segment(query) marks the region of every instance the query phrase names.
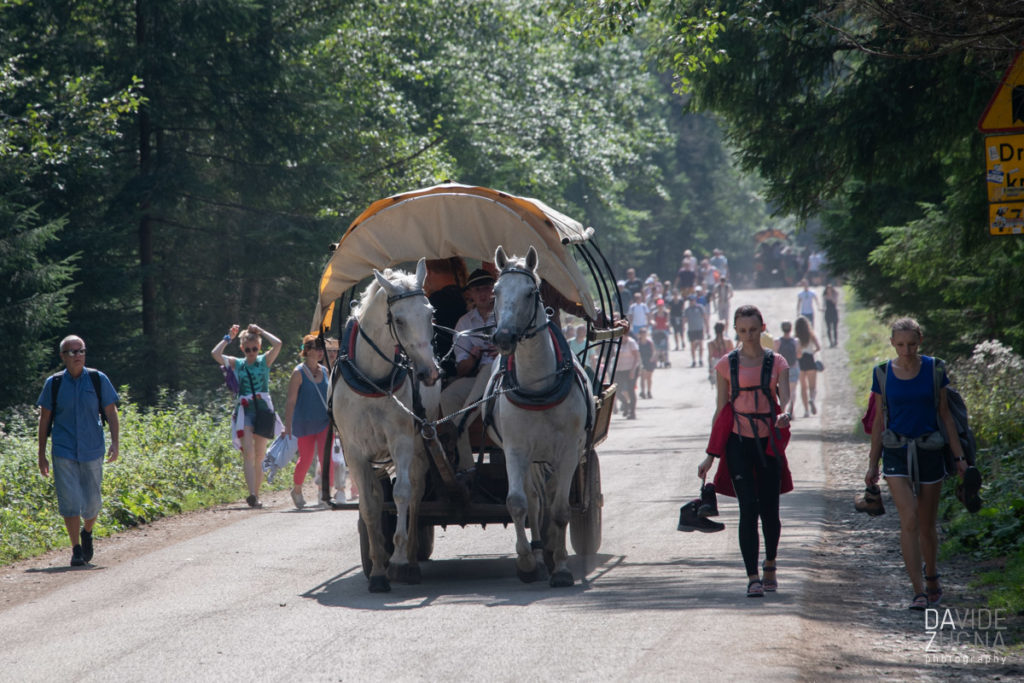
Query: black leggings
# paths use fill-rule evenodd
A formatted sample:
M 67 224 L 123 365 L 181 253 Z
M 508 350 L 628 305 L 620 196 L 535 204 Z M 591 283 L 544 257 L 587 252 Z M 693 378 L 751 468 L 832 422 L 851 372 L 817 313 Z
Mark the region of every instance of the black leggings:
M 757 440 L 732 433 L 728 441 L 726 451 L 727 464 L 739 505 L 739 520 L 738 539 L 746 570 L 748 575 L 759 575 L 758 564 L 759 542 L 757 524 L 759 516 L 765 541 L 765 556 L 767 561 L 775 561 L 781 533 L 781 523 L 779 513 L 779 504 L 781 483 L 778 458 L 766 454 L 762 466 L 762 457 L 758 454 Z M 768 437 L 760 439 L 762 451 L 767 453 Z

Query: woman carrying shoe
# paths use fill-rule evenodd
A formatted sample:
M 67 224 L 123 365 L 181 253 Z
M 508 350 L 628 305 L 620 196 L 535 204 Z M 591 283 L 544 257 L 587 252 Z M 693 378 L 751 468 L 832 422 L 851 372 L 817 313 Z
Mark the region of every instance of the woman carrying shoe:
M 304 337 L 301 355 L 304 361 L 296 366 L 289 382 L 284 422 L 286 435 L 297 437 L 298 447 L 298 459 L 294 472 L 291 496 L 296 508 L 301 509 L 306 505 L 302 493 L 302 485 L 313 459 L 318 456 L 321 467 L 320 472 L 324 471 L 324 446 L 329 423 L 327 408 L 328 372 L 321 362 L 326 352 L 316 335 L 310 334 Z M 333 484 L 334 464 L 331 458 L 330 465 L 331 484 Z
M 239 384 L 239 402 L 236 406 L 233 431 L 240 437 L 240 445 L 244 458 L 244 473 L 249 494 L 245 500 L 250 507 L 262 507 L 259 501 L 259 490 L 263 479 L 262 464 L 266 454 L 268 439 L 254 433 L 256 409 L 255 398 L 259 398 L 273 410 L 269 392 L 269 367 L 279 354 L 282 344 L 280 339 L 255 324 L 250 324 L 240 338 L 244 357 L 240 358 L 224 355 L 223 350 L 232 340 L 239 336 L 240 325 L 234 324 L 212 351 L 212 356 L 221 366 L 233 368 Z M 269 340 L 272 346 L 266 354 L 260 354 L 263 335 Z
M 935 358 L 918 354 L 923 337 L 919 324 L 910 317 L 893 322 L 890 341 L 897 357 L 885 364 L 885 397 L 876 374 L 872 377 L 872 399 L 883 408 L 876 411 L 872 426 L 869 465 L 865 477 L 867 486 L 876 486 L 879 480 L 879 462 L 897 508 L 901 527 L 900 544 L 905 566 L 915 592 L 909 609 L 923 610 L 940 602 L 942 594 L 937 567 L 937 512 L 945 469 L 945 447 L 932 448 L 941 419 L 947 435 L 957 433 L 947 402 L 946 387 L 950 382 L 944 371 L 939 381 L 938 416 L 935 409 Z M 968 467 L 958 438 L 948 440 L 961 478 Z
M 731 482 L 739 505 L 739 543 L 748 579 L 747 597 L 763 597 L 765 591 L 777 591 L 776 558 L 781 532 L 779 505 L 784 479 L 788 474 L 782 450 L 788 440 L 778 430 L 789 430 L 790 413 L 779 413 L 779 401 L 783 406 L 789 402 L 788 364 L 781 355 L 770 351 L 772 366 L 766 393 L 762 391 L 761 380 L 767 354 L 761 344 L 761 334 L 765 328 L 762 315 L 755 306 L 740 306 L 734 313 L 734 329 L 741 344 L 739 350 L 721 357 L 716 365 L 717 381 L 717 400 L 712 432 L 728 430 L 724 459 L 729 475 L 725 482 Z M 764 533 L 765 556 L 763 581 L 758 570 L 759 539 L 758 520 Z M 710 453 L 698 467 L 698 477 L 704 480 L 715 460 Z M 737 388 L 733 392 L 730 363 L 732 353 L 737 357 Z M 729 494 L 716 476 L 716 491 Z M 723 420 L 732 414 L 729 426 L 717 424 L 724 412 Z
M 820 344 L 807 318 L 800 316 L 795 323 L 795 335 L 797 339 L 797 357 L 801 398 L 804 409 L 804 418 L 817 413 L 815 404 L 816 394 L 816 380 L 817 368 L 814 354 L 821 351 Z

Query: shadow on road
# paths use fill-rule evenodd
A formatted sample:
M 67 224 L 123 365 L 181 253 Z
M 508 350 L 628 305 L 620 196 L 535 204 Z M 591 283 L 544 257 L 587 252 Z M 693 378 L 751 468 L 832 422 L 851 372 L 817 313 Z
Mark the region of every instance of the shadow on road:
M 25 570 L 26 574 L 38 573 L 49 574 L 60 574 L 68 572 L 90 572 L 104 569 L 104 567 L 87 564 L 88 565 L 75 567 L 69 566 L 43 567 L 30 567 Z

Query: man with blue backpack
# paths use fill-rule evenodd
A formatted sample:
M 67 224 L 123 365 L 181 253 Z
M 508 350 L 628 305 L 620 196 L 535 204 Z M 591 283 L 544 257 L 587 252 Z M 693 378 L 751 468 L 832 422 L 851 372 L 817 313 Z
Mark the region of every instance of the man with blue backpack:
M 38 430 L 38 468 L 43 477 L 49 476 L 50 464 L 46 456 L 46 445 L 52 433 L 53 470 L 59 513 L 63 518 L 72 546 L 71 566 L 81 566 L 91 561 L 94 553 L 92 531 L 101 507 L 101 488 L 104 452 L 108 453 L 106 463 L 116 462 L 119 454 L 119 424 L 116 404 L 118 397 L 113 385 L 104 373 L 85 366 L 85 343 L 80 337 L 72 335 L 62 340 L 58 349 L 66 369 L 48 378 L 37 401 L 40 412 Z M 102 422 L 108 422 L 111 436 L 109 451 L 105 446 Z

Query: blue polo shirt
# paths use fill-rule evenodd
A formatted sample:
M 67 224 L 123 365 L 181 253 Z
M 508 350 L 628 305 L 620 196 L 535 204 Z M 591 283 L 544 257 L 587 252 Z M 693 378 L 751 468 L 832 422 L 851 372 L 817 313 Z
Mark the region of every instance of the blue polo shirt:
M 118 401 L 118 396 L 111 382 L 104 373 L 98 371 L 102 397 L 96 396 L 92 379 L 88 375 L 89 369 L 85 369 L 76 380 L 65 370 L 47 379 L 36 405 L 50 410 L 53 406 L 51 391 L 54 376 L 62 375 L 58 393 L 52 431 L 52 456 L 83 462 L 103 457 L 106 451 L 104 432 L 99 414 L 100 406 L 106 407 Z

